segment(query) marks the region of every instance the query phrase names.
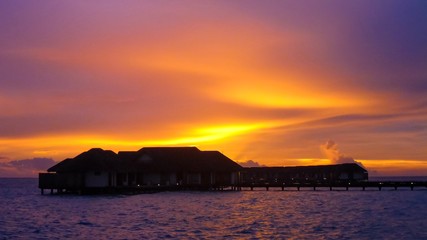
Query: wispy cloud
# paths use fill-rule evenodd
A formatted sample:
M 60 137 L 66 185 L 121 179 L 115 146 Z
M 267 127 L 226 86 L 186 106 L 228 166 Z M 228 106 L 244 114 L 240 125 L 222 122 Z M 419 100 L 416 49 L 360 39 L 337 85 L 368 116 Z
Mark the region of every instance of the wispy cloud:
M 328 141 L 320 146 L 320 148 L 323 154 L 334 164 L 353 163 L 358 163 L 352 157 L 342 154 L 339 149 L 337 144 L 332 140 L 328 140 Z
M 265 165 L 287 165 L 286 161 L 317 162 L 306 159 L 322 159 L 318 144 L 332 138 L 358 159 L 411 159 L 425 161 L 427 140 L 427 68 L 427 34 L 425 4 L 415 0 L 404 4 L 399 1 L 391 0 L 386 3 L 335 1 L 326 4 L 315 1 L 294 2 L 286 1 L 219 1 L 208 2 L 150 2 L 144 1 L 120 3 L 112 1 L 102 5 L 80 1 L 28 3 L 0 2 L 0 109 L 8 110 L 0 112 L 0 153 L 13 159 L 23 159 L 38 156 L 64 159 L 92 147 L 133 150 L 139 148 L 138 144 L 175 144 L 196 145 L 202 149 L 218 149 L 239 161 L 250 159 Z M 244 126 L 257 126 L 272 122 L 276 124 L 242 130 Z M 40 154 L 47 149 L 49 154 Z

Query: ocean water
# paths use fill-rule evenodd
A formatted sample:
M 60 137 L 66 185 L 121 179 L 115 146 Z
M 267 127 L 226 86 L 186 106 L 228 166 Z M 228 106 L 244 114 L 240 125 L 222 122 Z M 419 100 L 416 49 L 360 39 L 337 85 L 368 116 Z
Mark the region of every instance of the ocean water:
M 167 192 L 137 195 L 95 196 L 63 195 L 41 195 L 37 185 L 37 179 L 0 179 L 0 239 L 157 239 L 161 238 L 186 239 L 427 239 L 427 189 L 419 188 L 412 191 L 403 188 L 396 191 L 391 189 L 363 191 L 275 191 L 269 190 L 228 192 Z

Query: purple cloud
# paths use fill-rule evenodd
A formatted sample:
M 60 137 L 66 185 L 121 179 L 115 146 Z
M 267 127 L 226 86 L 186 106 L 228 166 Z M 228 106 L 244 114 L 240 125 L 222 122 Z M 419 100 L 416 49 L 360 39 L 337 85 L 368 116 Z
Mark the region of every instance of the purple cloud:
M 0 177 L 37 177 L 38 172 L 46 171 L 50 167 L 57 163 L 53 159 L 47 158 L 34 158 L 32 159 L 17 160 L 5 162 L 0 163 Z
M 243 167 L 265 167 L 265 165 L 261 165 L 261 164 L 257 162 L 252 160 L 249 160 L 245 162 L 239 162 L 237 163 Z

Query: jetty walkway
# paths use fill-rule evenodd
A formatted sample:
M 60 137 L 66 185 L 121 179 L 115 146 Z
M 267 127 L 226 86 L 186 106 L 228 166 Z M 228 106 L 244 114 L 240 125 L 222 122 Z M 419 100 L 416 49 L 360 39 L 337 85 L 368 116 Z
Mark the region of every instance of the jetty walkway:
M 124 187 L 94 188 L 87 188 L 65 189 L 52 187 L 50 188 L 41 188 L 41 194 L 43 195 L 46 190 L 50 190 L 50 194 L 63 194 L 67 193 L 88 194 L 134 194 L 151 193 L 169 191 L 258 191 L 321 191 L 359 191 L 372 190 L 376 191 L 387 190 L 427 190 L 427 181 L 367 181 L 365 182 L 336 182 L 332 183 L 318 182 L 309 182 L 299 183 L 295 182 L 287 183 L 242 183 L 230 186 L 231 185 L 199 186 L 201 185 L 173 186 L 174 185 L 164 186 L 159 185 L 153 186 Z
M 427 190 L 427 181 L 368 181 L 364 182 L 337 182 L 333 183 L 317 182 L 309 182 L 299 183 L 295 182 L 287 183 L 242 183 L 232 189 L 235 190 L 255 190 L 259 189 L 269 191 L 270 189 L 286 191 L 284 190 L 314 190 L 312 191 L 321 190 L 327 190 L 331 191 L 336 190 L 360 190 L 364 191 L 368 189 L 372 189 L 381 191 L 383 189 L 392 189 L 396 190 L 401 189 L 408 189 L 412 190 L 417 189 L 423 189 Z

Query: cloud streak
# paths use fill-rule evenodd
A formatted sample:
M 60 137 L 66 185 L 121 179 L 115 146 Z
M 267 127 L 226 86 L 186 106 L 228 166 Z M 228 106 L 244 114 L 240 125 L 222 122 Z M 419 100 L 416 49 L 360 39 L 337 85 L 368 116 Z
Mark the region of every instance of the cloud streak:
M 227 1 L 174 3 L 161 1 L 151 2 L 146 1 L 121 3 L 108 1 L 102 5 L 79 1 L 30 3 L 0 2 L 0 154 L 11 159 L 28 159 L 47 156 L 59 160 L 72 156 L 92 147 L 132 150 L 139 149 L 138 143 L 196 145 L 202 149 L 218 149 L 242 162 L 248 159 L 267 165 L 287 165 L 286 160 L 323 159 L 317 145 L 327 139 L 334 139 L 360 159 L 409 159 L 426 162 L 427 128 L 427 90 L 426 79 L 427 49 L 426 4 L 416 1 L 404 3 L 392 0 L 381 4 L 368 1 L 320 3 L 316 1 L 296 2 L 262 2 L 249 0 L 243 3 Z M 263 125 L 244 131 L 223 131 Z M 221 129 L 222 133 L 214 133 L 202 129 Z

